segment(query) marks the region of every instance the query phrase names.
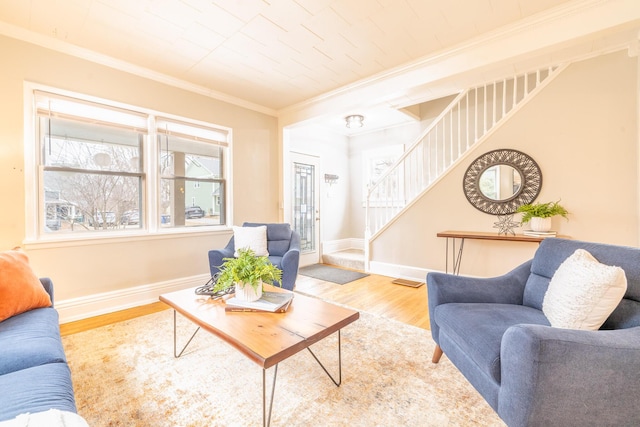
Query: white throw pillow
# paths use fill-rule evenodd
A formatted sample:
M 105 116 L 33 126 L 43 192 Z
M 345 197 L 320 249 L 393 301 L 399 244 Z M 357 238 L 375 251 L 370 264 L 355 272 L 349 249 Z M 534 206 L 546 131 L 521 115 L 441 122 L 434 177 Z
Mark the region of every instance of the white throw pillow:
M 233 226 L 234 234 L 234 241 L 235 251 L 234 256 L 238 256 L 238 250 L 240 249 L 249 248 L 253 250 L 256 256 L 267 256 L 269 255 L 267 247 L 267 226 L 245 227 L 241 227 Z
M 560 265 L 554 274 L 544 297 L 542 309 L 553 327 L 572 329 L 593 330 L 598 330 L 621 301 L 627 289 L 627 281 L 624 270 L 619 267 L 602 264 L 587 251 L 582 249 L 578 249 Z

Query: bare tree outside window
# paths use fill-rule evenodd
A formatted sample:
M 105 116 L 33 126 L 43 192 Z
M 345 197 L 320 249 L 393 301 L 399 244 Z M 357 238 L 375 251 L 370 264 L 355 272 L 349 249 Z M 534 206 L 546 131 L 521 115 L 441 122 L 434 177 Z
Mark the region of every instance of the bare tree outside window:
M 57 195 L 54 200 L 45 200 L 48 224 L 57 224 L 57 229 L 48 231 L 80 231 L 127 228 L 128 222 L 123 221 L 127 212 L 139 211 L 142 176 L 140 172 L 140 148 L 142 141 L 142 135 L 129 131 L 115 130 L 95 125 L 91 126 L 66 120 L 57 120 L 45 118 L 42 122 L 44 128 L 51 132 L 42 139 L 46 167 L 44 175 L 45 186 L 49 193 Z

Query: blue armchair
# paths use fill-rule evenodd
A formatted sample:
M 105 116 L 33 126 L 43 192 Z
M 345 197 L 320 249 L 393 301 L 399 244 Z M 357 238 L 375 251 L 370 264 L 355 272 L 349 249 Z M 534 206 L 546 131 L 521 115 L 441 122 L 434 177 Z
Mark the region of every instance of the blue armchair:
M 623 426 L 640 425 L 640 411 L 635 407 L 640 390 L 640 249 L 627 247 L 551 238 L 542 241 L 533 259 L 502 276 L 494 278 L 475 278 L 433 273 L 427 275 L 428 301 L 432 336 L 437 345 L 432 359 L 436 364 L 444 353 L 509 426 Z M 578 248 L 585 249 L 603 264 L 621 266 L 627 278 L 627 291 L 621 302 L 599 330 L 593 331 L 553 328 L 543 313 L 542 304 L 549 283 L 559 265 Z
M 300 254 L 300 236 L 296 231 L 291 229 L 290 225 L 285 223 L 272 223 L 268 224 L 258 223 L 251 223 L 245 222 L 242 227 L 255 227 L 265 225 L 267 226 L 267 249 L 269 253 L 268 259 L 283 272 L 282 277 L 282 288 L 290 290 L 294 289 L 296 278 L 297 278 Z M 208 253 L 211 274 L 212 278 L 220 269 L 224 258 L 233 258 L 235 250 L 234 241 L 233 236 L 224 249 L 212 250 Z

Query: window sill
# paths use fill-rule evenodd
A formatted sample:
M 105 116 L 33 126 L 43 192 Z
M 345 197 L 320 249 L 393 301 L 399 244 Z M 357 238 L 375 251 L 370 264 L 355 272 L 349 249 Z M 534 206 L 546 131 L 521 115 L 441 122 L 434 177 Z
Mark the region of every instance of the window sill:
M 45 236 L 38 239 L 28 239 L 23 241 L 24 248 L 28 250 L 47 249 L 65 247 L 75 247 L 133 242 L 147 241 L 205 236 L 227 234 L 233 230 L 226 226 L 209 226 L 207 227 L 197 227 L 193 229 L 163 229 L 153 233 L 145 231 L 120 233 L 116 232 L 100 233 L 78 236 L 71 235 L 59 236 Z

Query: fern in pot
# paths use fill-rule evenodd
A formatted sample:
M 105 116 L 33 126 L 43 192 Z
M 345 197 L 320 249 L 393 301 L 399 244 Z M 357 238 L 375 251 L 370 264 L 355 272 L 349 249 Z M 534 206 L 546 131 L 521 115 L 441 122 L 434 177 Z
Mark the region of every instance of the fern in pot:
M 255 301 L 262 296 L 263 281 L 281 286 L 282 271 L 269 261 L 268 256 L 256 256 L 254 251 L 249 248 L 238 249 L 238 256 L 234 258 L 224 258 L 214 290 L 219 291 L 225 290 L 233 286 L 235 290 L 236 297 L 248 301 Z
M 527 204 L 519 206 L 516 212 L 523 213 L 521 222 L 524 224 L 530 222 L 530 226 L 533 231 L 544 232 L 551 230 L 551 218 L 555 216 L 561 216 L 567 219 L 569 212 L 557 201 L 555 202 Z

